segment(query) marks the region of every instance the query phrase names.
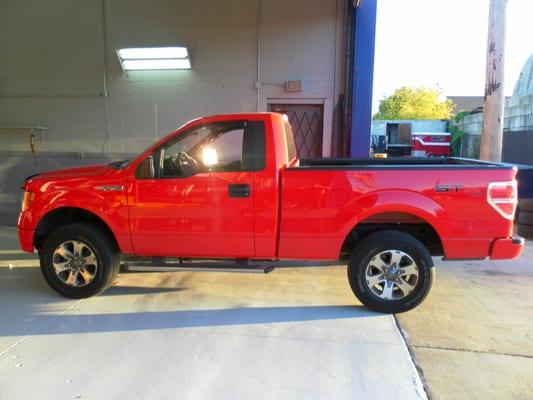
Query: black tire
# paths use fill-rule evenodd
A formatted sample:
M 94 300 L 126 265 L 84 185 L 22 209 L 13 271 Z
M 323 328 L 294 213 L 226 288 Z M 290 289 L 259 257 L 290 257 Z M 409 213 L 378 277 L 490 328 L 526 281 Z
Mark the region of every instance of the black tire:
M 41 270 L 47 283 L 57 292 L 65 297 L 78 299 L 90 297 L 99 294 L 111 285 L 119 272 L 120 264 L 120 259 L 118 250 L 113 239 L 108 233 L 90 224 L 82 223 L 75 223 L 63 226 L 50 233 L 44 242 L 40 254 L 40 258 Z M 54 252 L 62 243 L 73 240 L 81 242 L 91 250 L 96 258 L 97 262 L 97 267 L 92 281 L 84 286 L 75 287 L 67 284 L 59 278 L 54 269 L 53 262 Z
M 525 238 L 532 239 L 533 239 L 533 226 L 527 225 L 518 224 L 517 229 L 517 234 Z
M 435 277 L 435 268 L 430 254 L 423 244 L 414 237 L 403 232 L 391 230 L 385 230 L 373 234 L 362 240 L 356 247 L 349 260 L 348 269 L 348 279 L 352 290 L 355 295 L 364 305 L 373 310 L 385 313 L 401 313 L 412 309 L 420 304 L 428 295 L 432 287 Z M 386 300 L 378 297 L 368 285 L 366 277 L 366 268 L 374 257 L 380 253 L 389 250 L 398 250 L 410 256 L 417 266 L 418 270 L 418 279 L 413 290 L 404 297 L 392 300 Z
M 518 217 L 518 223 L 522 225 L 524 225 L 533 226 L 533 212 L 521 211 L 520 210 Z
M 521 212 L 529 212 L 533 213 L 533 198 L 522 198 L 524 199 L 519 199 L 519 203 L 518 206 Z

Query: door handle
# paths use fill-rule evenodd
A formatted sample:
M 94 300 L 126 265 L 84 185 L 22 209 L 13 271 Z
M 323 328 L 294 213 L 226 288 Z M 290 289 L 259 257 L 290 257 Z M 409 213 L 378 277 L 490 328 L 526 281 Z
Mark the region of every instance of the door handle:
M 240 198 L 245 198 L 250 196 L 250 185 L 248 184 L 229 184 L 228 187 L 228 193 L 229 197 Z

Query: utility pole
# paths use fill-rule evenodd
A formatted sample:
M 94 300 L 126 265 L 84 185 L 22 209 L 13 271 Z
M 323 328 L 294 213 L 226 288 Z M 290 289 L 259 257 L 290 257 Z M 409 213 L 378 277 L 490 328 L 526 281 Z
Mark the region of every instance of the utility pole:
M 502 149 L 504 114 L 504 64 L 505 46 L 506 12 L 507 0 L 490 0 L 487 52 L 486 77 L 485 90 L 483 125 L 480 148 L 480 159 L 490 161 L 501 161 Z

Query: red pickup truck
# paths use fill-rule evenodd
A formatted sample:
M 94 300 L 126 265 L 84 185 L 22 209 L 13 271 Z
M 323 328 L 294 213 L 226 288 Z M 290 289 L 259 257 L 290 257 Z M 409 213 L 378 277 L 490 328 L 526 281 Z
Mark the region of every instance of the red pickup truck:
M 513 238 L 513 218 L 517 202 L 516 169 L 506 165 L 454 158 L 430 159 L 332 159 L 298 160 L 292 130 L 285 116 L 273 112 L 214 116 L 193 120 L 149 148 L 134 160 L 43 173 L 27 178 L 23 185 L 24 194 L 18 229 L 22 249 L 28 252 L 39 251 L 43 275 L 52 288 L 64 296 L 75 298 L 92 296 L 110 287 L 122 264 L 153 268 L 231 268 L 235 270 L 259 269 L 267 272 L 282 261 L 347 262 L 349 283 L 356 297 L 369 308 L 383 312 L 402 312 L 418 306 L 428 294 L 434 279 L 433 255 L 448 259 L 504 259 L 518 257 L 523 247 L 523 238 Z

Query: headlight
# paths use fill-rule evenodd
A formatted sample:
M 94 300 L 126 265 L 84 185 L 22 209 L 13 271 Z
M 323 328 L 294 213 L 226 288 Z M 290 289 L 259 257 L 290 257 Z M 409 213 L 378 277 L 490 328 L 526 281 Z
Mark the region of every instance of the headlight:
M 24 191 L 22 202 L 22 211 L 24 211 L 30 206 L 33 201 L 35 197 L 35 193 L 31 192 Z

